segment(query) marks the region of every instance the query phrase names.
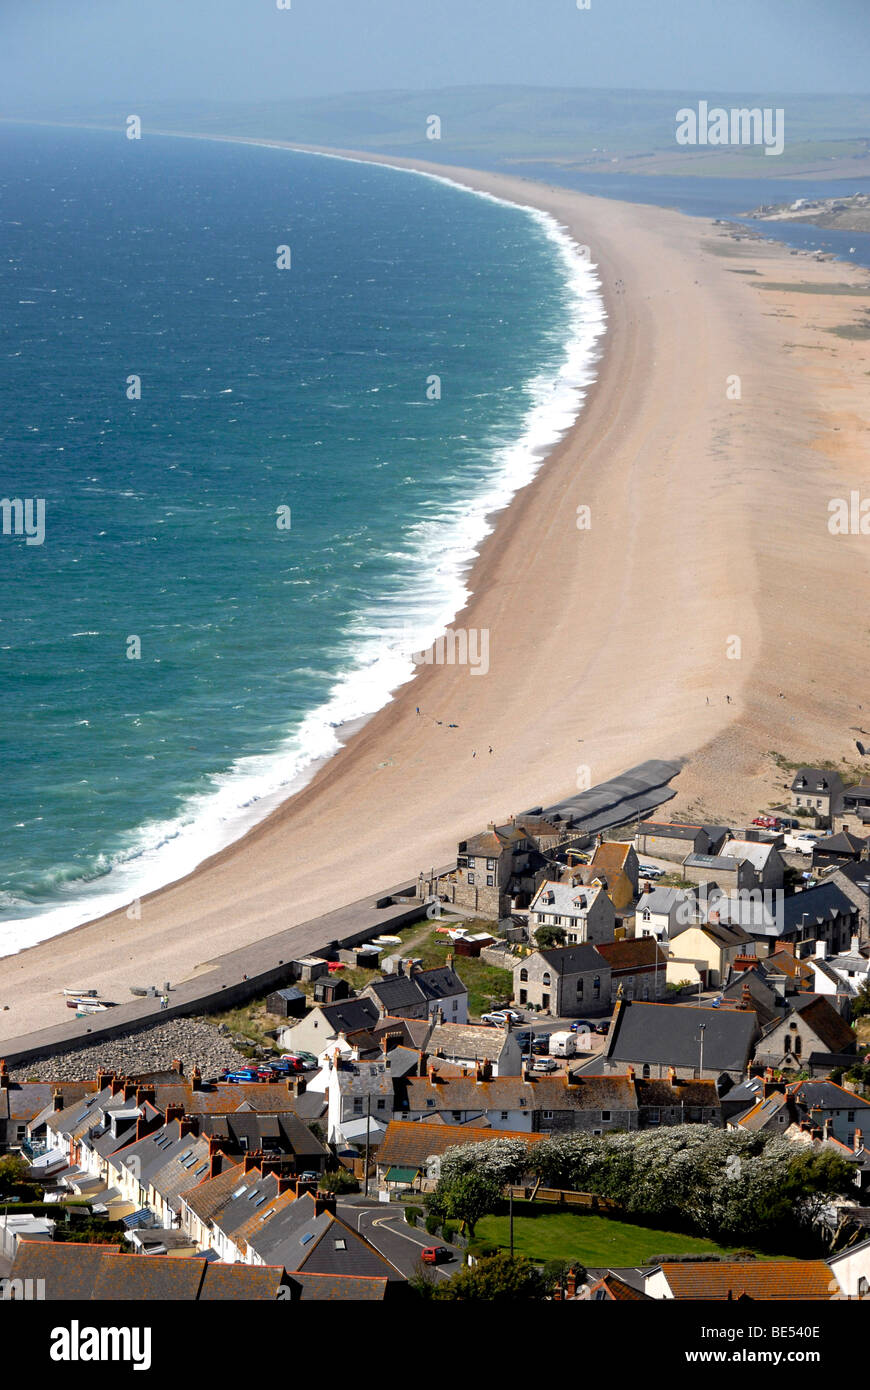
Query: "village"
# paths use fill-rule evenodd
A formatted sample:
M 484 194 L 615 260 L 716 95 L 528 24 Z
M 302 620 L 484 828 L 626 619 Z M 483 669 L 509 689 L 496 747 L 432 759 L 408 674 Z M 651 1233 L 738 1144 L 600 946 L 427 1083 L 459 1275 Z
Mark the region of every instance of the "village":
M 744 828 L 640 817 L 602 832 L 587 812 L 607 799 L 595 788 L 582 806 L 532 810 L 459 842 L 454 868 L 419 875 L 413 922 L 370 940 L 288 962 L 287 981 L 247 1011 L 260 1020 L 260 1042 L 214 1076 L 177 1057 L 165 1068 L 132 1075 L 107 1066 L 66 1079 L 29 1079 L 0 1061 L 0 1272 L 6 1297 L 207 1299 L 346 1300 L 474 1296 L 474 1280 L 512 1277 L 529 1297 L 563 1300 L 863 1298 L 870 1294 L 870 1063 L 870 782 L 847 786 L 837 771 L 795 769 L 787 807 Z M 742 1191 L 763 1156 L 798 1194 L 771 1225 Z M 657 1170 L 669 1185 L 677 1153 L 691 1175 L 693 1203 L 707 1214 L 687 1220 L 675 1200 L 651 1195 Z M 630 776 L 609 818 L 645 799 Z M 636 1177 L 613 1176 L 617 1154 Z

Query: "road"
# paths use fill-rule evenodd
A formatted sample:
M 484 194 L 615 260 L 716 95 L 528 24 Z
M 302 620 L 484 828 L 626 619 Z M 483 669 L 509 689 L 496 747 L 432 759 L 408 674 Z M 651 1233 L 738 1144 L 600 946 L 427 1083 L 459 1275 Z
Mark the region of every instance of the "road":
M 416 1228 L 406 1225 L 399 1204 L 345 1202 L 338 1205 L 338 1216 L 362 1235 L 406 1277 L 413 1277 L 418 1271 L 421 1249 L 434 1244 L 447 1245 L 445 1241 L 429 1236 L 423 1227 Z M 453 1260 L 444 1264 L 430 1267 L 438 1278 L 449 1278 L 462 1264 L 464 1253 L 458 1247 L 448 1245 L 454 1256 Z

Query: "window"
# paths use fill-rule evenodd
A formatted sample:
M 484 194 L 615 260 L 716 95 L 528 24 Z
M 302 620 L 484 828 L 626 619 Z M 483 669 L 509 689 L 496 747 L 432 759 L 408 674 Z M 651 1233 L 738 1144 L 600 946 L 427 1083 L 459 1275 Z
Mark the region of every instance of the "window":
M 376 1108 L 381 1111 L 385 1109 L 386 1104 L 385 1100 L 381 1098 L 377 1100 Z
M 577 981 L 576 992 L 578 1000 L 583 997 L 584 989 L 584 981 L 581 976 Z
M 603 1110 L 601 1113 L 601 1118 L 602 1122 L 609 1122 L 611 1119 L 611 1112 L 608 1110 Z
M 462 1112 L 458 1110 L 451 1111 L 453 1120 L 457 1122 L 461 1121 Z
M 855 1110 L 851 1110 L 847 1112 L 847 1122 L 852 1124 L 855 1120 Z
M 527 1002 L 527 989 L 520 989 L 519 994 L 519 1001 L 521 1005 L 525 1005 Z
M 600 998 L 601 984 L 600 976 L 595 976 L 593 983 L 593 987 L 595 998 Z
M 857 1291 L 860 1297 L 865 1298 L 870 1291 L 870 1284 L 868 1284 L 868 1279 L 864 1276 L 860 1276 L 857 1285 Z
M 660 1122 L 660 1110 L 657 1108 L 650 1108 L 648 1115 L 648 1123 L 651 1125 L 658 1125 Z
M 802 1040 L 799 1035 L 795 1036 L 794 1043 L 794 1050 L 795 1056 L 800 1056 L 802 1049 Z
M 345 1238 L 339 1238 L 334 1241 L 334 1247 L 336 1251 L 343 1251 L 347 1248 Z
M 363 1106 L 362 1099 L 357 1097 L 353 1101 L 353 1111 L 355 1115 L 362 1115 Z
M 491 874 L 487 874 L 486 881 L 487 886 L 494 886 L 494 876 Z
M 791 1052 L 791 1045 L 792 1041 L 791 1036 L 787 1034 L 784 1040 L 784 1050 L 787 1055 Z
M 550 971 L 545 971 L 542 977 L 542 984 L 545 986 L 550 986 L 551 980 Z
M 468 881 L 469 885 L 474 885 L 475 879 L 474 873 L 469 872 L 467 878 L 468 876 Z
M 486 867 L 488 871 L 494 871 L 496 867 L 496 862 L 494 858 L 488 858 L 486 862 Z
M 545 1120 L 553 1120 L 553 1112 L 550 1110 L 543 1110 L 542 1113 L 542 1118 Z
M 520 971 L 520 976 L 519 974 L 520 981 L 524 982 L 528 981 L 528 972 L 527 968 L 523 967 Z
M 504 1110 L 500 1112 L 500 1117 L 502 1121 L 508 1120 L 509 1116 L 509 1112 Z
M 642 1070 L 642 1079 L 650 1079 L 651 1074 L 650 1065 L 648 1064 L 644 1064 Z

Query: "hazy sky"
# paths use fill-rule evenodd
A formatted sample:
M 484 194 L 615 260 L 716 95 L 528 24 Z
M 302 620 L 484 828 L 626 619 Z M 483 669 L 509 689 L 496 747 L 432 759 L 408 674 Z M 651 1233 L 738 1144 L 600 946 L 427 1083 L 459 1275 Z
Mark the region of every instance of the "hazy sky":
M 421 88 L 484 83 L 799 92 L 867 92 L 870 88 L 870 0 L 591 0 L 590 10 L 578 10 L 576 0 L 293 0 L 290 10 L 277 9 L 277 0 L 0 0 L 0 107 L 116 102 L 131 107 L 147 100 L 272 100 L 378 89 Z

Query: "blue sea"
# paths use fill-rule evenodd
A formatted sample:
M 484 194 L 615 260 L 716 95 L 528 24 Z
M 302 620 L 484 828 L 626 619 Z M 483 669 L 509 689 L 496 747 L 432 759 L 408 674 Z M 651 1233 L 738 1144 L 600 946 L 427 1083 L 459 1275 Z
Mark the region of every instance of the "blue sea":
M 0 497 L 45 500 L 45 538 L 0 534 L 0 954 L 8 954 L 176 879 L 260 818 L 340 746 L 341 732 L 384 705 L 413 672 L 411 653 L 428 645 L 464 603 L 469 566 L 497 511 L 532 477 L 544 454 L 574 419 L 594 373 L 605 321 L 595 272 L 551 219 L 419 174 L 258 146 L 145 135 L 4 125 L 0 135 Z M 289 247 L 289 268 L 278 268 L 279 247 Z

